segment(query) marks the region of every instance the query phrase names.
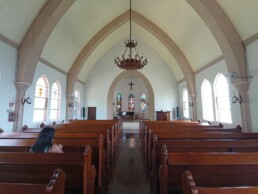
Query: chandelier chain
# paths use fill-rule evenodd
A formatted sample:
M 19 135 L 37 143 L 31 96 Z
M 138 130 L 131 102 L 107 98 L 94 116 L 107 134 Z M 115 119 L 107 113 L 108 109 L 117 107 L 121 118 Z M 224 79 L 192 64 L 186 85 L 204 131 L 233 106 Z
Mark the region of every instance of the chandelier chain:
M 116 65 L 120 68 L 124 70 L 137 70 L 141 69 L 148 63 L 147 59 L 144 59 L 144 57 L 139 55 L 136 48 L 138 43 L 132 39 L 132 17 L 131 0 L 130 0 L 130 4 L 129 17 L 130 31 L 129 40 L 125 41 L 125 50 L 124 55 L 122 55 L 121 59 L 118 57 L 114 60 Z M 127 59 L 125 56 L 129 47 L 129 53 Z M 135 53 L 133 58 L 132 51 L 132 50 L 133 48 Z

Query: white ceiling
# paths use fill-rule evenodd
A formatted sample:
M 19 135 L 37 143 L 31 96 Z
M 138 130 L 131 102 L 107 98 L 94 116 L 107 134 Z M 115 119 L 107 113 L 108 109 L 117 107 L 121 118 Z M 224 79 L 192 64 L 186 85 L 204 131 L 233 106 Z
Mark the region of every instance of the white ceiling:
M 222 56 L 222 52 L 217 42 L 212 33 L 201 18 L 189 4 L 184 0 L 132 0 L 132 9 L 155 24 L 173 40 L 182 51 L 188 60 L 193 71 L 196 72 L 215 59 Z M 129 0 L 76 0 L 59 22 L 52 32 L 42 52 L 41 57 L 62 70 L 68 73 L 76 58 L 84 47 L 102 28 L 129 9 Z M 19 45 L 33 21 L 47 0 L 0 0 L 0 34 Z M 258 33 L 258 0 L 216 0 L 229 17 L 240 36 L 243 41 Z M 133 22 L 132 24 L 133 36 L 136 37 L 138 42 L 144 42 L 155 50 L 168 65 L 173 73 L 177 81 L 184 79 L 183 73 L 174 58 L 169 52 L 166 47 L 147 30 Z M 123 39 L 127 39 L 129 32 L 129 21 L 113 32 L 101 42 L 91 54 L 79 73 L 78 80 L 85 81 L 91 69 L 98 60 L 112 47 Z

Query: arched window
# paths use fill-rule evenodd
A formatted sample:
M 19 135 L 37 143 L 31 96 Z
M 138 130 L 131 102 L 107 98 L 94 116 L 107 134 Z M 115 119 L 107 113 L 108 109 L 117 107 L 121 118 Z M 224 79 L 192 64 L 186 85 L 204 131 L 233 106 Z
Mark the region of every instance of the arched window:
M 141 96 L 141 102 L 140 106 L 141 110 L 142 113 L 146 112 L 147 102 L 146 98 L 146 94 L 143 93 Z
M 122 97 L 121 93 L 118 93 L 116 97 L 116 111 L 119 112 L 117 113 L 122 112 Z
M 57 81 L 54 83 L 53 84 L 51 89 L 51 93 L 50 110 L 50 118 L 48 119 L 52 120 L 55 120 L 59 118 L 60 114 L 60 110 L 61 96 L 61 87 L 59 82 Z
M 48 81 L 46 77 L 47 76 L 42 75 L 37 81 L 36 84 L 35 95 L 34 104 L 34 108 L 33 121 L 45 121 L 46 119 L 47 108 L 48 100 L 48 90 L 49 86 Z
M 130 94 L 128 98 L 128 111 L 133 112 L 135 111 L 135 96 L 132 94 Z
M 74 110 L 75 118 L 80 118 L 81 114 L 80 107 L 80 94 L 79 90 L 75 90 L 74 97 Z
M 220 122 L 231 123 L 232 123 L 231 112 L 230 108 L 230 104 L 229 87 L 228 82 L 225 76 L 219 73 L 216 77 L 214 85 L 215 107 L 216 105 L 216 120 Z
M 205 79 L 204 79 L 201 87 L 202 105 L 203 115 L 203 119 L 206 120 L 210 121 L 214 121 L 213 102 L 212 87 L 209 81 Z
M 184 88 L 183 91 L 183 115 L 185 118 L 189 118 L 189 97 L 188 92 L 186 88 Z

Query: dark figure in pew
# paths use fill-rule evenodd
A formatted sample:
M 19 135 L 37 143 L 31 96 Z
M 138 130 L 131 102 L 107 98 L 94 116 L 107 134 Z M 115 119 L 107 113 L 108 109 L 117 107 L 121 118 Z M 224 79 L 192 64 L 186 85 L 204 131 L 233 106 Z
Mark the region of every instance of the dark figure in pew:
M 55 129 L 50 127 L 47 127 L 43 128 L 39 134 L 39 135 L 36 141 L 32 146 L 30 149 L 30 152 L 37 153 L 48 153 L 50 152 L 63 153 L 62 147 L 64 147 L 61 144 L 57 145 L 58 144 L 53 144 L 53 140 L 55 133 Z

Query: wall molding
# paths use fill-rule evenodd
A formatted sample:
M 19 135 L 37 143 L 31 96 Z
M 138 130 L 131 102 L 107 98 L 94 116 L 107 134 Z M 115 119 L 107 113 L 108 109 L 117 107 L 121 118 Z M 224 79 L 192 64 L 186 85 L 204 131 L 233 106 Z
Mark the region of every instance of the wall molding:
M 66 76 L 67 76 L 67 72 L 66 72 L 59 68 L 57 66 L 46 60 L 41 57 L 39 58 L 39 62 L 40 62 L 57 71 L 65 75 Z M 85 83 L 82 81 L 78 79 L 76 81 L 84 85 Z
M 255 34 L 243 41 L 243 43 L 245 46 L 245 47 L 252 43 L 256 41 L 258 41 L 258 33 Z
M 17 49 L 19 48 L 19 44 L 16 43 L 10 39 L 1 34 L 0 35 L 0 41 L 1 41 L 14 48 Z
M 197 74 L 209 68 L 219 62 L 223 60 L 224 60 L 224 56 L 222 55 L 218 57 L 213 60 L 199 69 L 194 72 L 195 77 L 196 75 Z M 186 80 L 184 79 L 181 80 L 176 83 L 180 84 Z

